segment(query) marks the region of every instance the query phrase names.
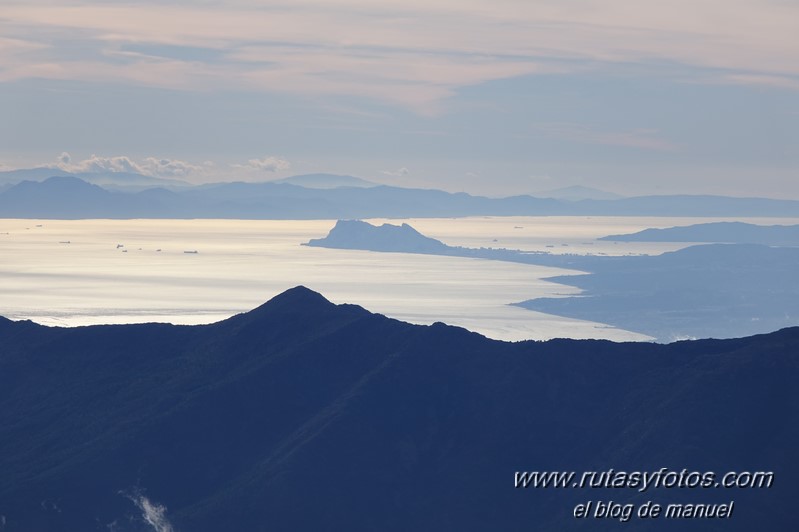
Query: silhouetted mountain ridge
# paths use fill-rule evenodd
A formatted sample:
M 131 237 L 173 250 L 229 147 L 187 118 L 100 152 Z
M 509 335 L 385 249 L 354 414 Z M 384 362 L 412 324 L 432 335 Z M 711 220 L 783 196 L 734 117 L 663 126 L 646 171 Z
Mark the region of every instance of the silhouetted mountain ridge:
M 248 312 L 209 326 L 176 326 L 160 324 L 58 328 L 0 320 L 0 514 L 5 518 L 5 531 L 152 530 L 132 499 L 167 506 L 164 515 L 175 531 L 260 530 L 438 531 L 443 530 L 565 530 L 630 528 L 636 530 L 792 530 L 798 521 L 791 504 L 797 497 L 795 449 L 799 446 L 799 328 L 741 339 L 658 344 L 568 340 L 504 343 L 446 325 L 416 326 L 374 314 L 352 305 L 335 305 L 310 290 L 297 287 Z M 774 487 L 760 490 L 653 490 L 644 494 L 624 489 L 514 489 L 514 471 L 603 470 L 622 470 L 775 471 Z M 589 499 L 625 502 L 736 502 L 735 516 L 728 520 L 636 521 L 624 524 L 606 518 L 583 523 L 571 517 L 574 505 Z

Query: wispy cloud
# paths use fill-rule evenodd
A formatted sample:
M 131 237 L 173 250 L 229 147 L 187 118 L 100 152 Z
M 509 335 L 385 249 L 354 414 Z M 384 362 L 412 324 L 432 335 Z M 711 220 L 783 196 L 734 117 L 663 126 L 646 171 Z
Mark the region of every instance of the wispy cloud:
M 380 173 L 394 177 L 403 177 L 409 175 L 410 173 L 409 169 L 405 167 L 400 168 L 395 170 L 385 170 Z
M 677 146 L 670 142 L 657 136 L 657 131 L 650 129 L 638 129 L 626 131 L 613 131 L 597 130 L 584 124 L 562 123 L 547 123 L 543 124 L 534 124 L 532 128 L 533 132 L 532 136 L 541 136 L 588 144 L 597 144 L 660 151 L 677 151 Z
M 4 60 L 4 61 L 13 56 L 19 54 L 28 53 L 46 48 L 48 47 L 42 43 L 21 39 L 13 39 L 0 37 L 0 58 Z
M 794 90 L 799 90 L 799 76 L 793 76 L 795 77 L 773 75 L 755 74 L 730 74 L 725 77 L 728 82 L 756 85 L 761 85 L 769 87 L 776 87 Z
M 246 164 L 232 164 L 231 166 L 235 168 L 244 169 L 257 170 L 269 172 L 276 172 L 289 170 L 292 167 L 289 161 L 280 157 L 273 156 L 269 156 L 261 159 L 249 159 Z
M 513 0 L 389 0 L 378 2 L 362 0 L 296 0 L 290 3 L 237 0 L 202 2 L 141 2 L 135 5 L 83 0 L 64 5 L 57 0 L 5 1 L 0 28 L 0 81 L 39 78 L 131 83 L 184 90 L 235 89 L 365 97 L 408 107 L 422 113 L 437 113 L 441 102 L 465 86 L 524 75 L 567 72 L 599 64 L 654 64 L 667 62 L 718 71 L 718 80 L 727 83 L 761 83 L 799 77 L 799 4 L 774 0 L 675 0 L 657 3 L 628 0 L 541 1 Z
M 122 172 L 139 174 L 152 177 L 186 177 L 201 170 L 204 167 L 180 160 L 148 157 L 138 162 L 126 156 L 105 157 L 94 155 L 87 159 L 74 161 L 69 153 L 64 152 L 57 158 L 57 162 L 47 166 L 57 168 L 72 173 L 118 173 Z

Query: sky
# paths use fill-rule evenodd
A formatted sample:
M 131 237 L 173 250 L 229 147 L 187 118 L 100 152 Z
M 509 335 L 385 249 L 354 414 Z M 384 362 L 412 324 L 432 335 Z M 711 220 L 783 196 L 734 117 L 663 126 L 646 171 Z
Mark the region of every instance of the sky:
M 179 0 L 126 2 L 113 0 L 2 0 L 0 7 L 0 170 L 48 165 L 70 171 L 133 171 L 197 183 L 231 180 L 259 181 L 317 172 L 348 174 L 387 184 L 461 191 L 494 196 L 529 193 L 575 185 L 589 186 L 627 195 L 689 193 L 799 198 L 799 2 L 792 0 L 499 0 Z

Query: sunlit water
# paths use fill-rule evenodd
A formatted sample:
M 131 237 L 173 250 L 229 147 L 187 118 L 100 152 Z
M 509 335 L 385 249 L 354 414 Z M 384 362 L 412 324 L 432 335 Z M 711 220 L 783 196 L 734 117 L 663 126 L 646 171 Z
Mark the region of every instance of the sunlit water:
M 507 305 L 527 299 L 575 294 L 579 290 L 542 280 L 547 277 L 571 272 L 566 270 L 477 259 L 313 248 L 299 244 L 325 235 L 336 221 L 144 220 L 90 220 L 72 221 L 0 220 L 0 315 L 13 319 L 30 319 L 42 324 L 68 326 L 105 323 L 160 322 L 191 324 L 214 322 L 253 308 L 292 286 L 303 285 L 320 292 L 335 303 L 356 303 L 372 311 L 414 323 L 443 322 L 464 327 L 498 339 L 513 340 L 561 337 L 639 340 L 647 337 L 601 324 L 546 315 Z M 688 219 L 529 217 L 407 220 L 421 231 L 452 245 L 501 247 L 558 252 L 619 254 L 660 252 L 685 246 L 681 244 L 618 244 L 594 241 L 599 236 L 696 222 Z M 771 219 L 768 223 L 798 223 Z

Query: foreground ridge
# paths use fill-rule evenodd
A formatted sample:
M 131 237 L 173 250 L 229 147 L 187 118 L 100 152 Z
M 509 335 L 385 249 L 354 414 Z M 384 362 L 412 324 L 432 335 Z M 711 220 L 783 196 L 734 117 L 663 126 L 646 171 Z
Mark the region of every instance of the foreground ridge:
M 642 495 L 634 490 L 514 489 L 514 471 L 675 471 L 773 471 L 775 484 L 767 490 L 652 490 L 645 497 L 660 502 L 723 504 L 735 499 L 735 515 L 726 521 L 684 520 L 651 524 L 676 530 L 748 530 L 757 525 L 788 531 L 797 521 L 789 503 L 797 497 L 795 449 L 799 447 L 799 327 L 747 338 L 656 344 L 566 340 L 510 343 L 495 341 L 456 327 L 410 325 L 352 305 L 336 305 L 301 285 L 281 294 L 254 310 L 212 325 L 186 327 L 157 324 L 56 328 L 0 320 L 0 511 L 7 531 L 70 531 L 114 528 L 146 530 L 156 514 L 177 531 L 251 530 L 530 530 L 530 522 L 545 529 L 580 529 L 572 508 L 591 499 L 636 504 Z M 595 520 L 590 528 L 616 530 L 619 521 Z M 647 530 L 650 523 L 636 520 L 634 530 Z

